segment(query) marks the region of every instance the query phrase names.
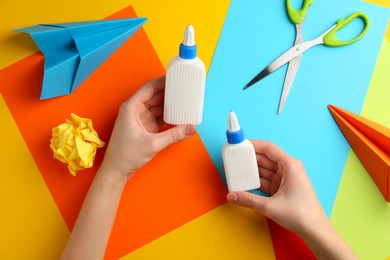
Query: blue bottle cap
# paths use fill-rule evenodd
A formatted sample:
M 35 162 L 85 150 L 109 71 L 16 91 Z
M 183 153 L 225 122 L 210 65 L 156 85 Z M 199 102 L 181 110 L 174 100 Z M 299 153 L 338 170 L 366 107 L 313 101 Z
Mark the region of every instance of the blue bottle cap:
M 233 132 L 226 131 L 227 140 L 229 144 L 238 144 L 244 141 L 244 134 L 242 128 L 239 131 Z
M 196 45 L 190 46 L 184 45 L 182 42 L 180 45 L 179 53 L 179 57 L 183 58 L 184 59 L 192 59 L 196 58 L 197 47 Z

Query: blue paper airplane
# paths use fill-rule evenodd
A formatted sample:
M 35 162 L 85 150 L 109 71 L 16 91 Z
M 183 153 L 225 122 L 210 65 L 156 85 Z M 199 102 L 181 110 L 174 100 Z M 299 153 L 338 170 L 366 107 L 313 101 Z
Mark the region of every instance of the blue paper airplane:
M 147 18 L 127 18 L 125 19 L 118 19 L 94 21 L 66 23 L 52 24 L 42 24 L 16 30 L 15 32 L 29 33 L 45 57 L 44 64 L 44 75 L 40 100 L 70 94 L 131 36 L 146 22 Z

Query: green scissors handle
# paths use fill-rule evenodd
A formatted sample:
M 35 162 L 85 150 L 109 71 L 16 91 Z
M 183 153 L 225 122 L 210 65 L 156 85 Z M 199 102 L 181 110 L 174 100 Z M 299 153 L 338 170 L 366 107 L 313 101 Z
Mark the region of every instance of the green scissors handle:
M 309 7 L 313 4 L 314 0 L 304 0 L 303 3 L 302 8 L 299 10 L 294 9 L 291 4 L 290 0 L 286 0 L 287 10 L 288 15 L 291 21 L 295 24 L 299 24 L 303 21 L 305 17 Z
M 355 12 L 345 19 L 340 19 L 336 22 L 336 26 L 325 35 L 323 39 L 325 45 L 334 47 L 347 45 L 355 42 L 362 38 L 365 35 L 369 28 L 370 24 L 368 17 L 363 13 L 361 12 Z M 364 21 L 364 25 L 365 24 L 363 29 L 359 35 L 352 39 L 347 41 L 343 41 L 338 39 L 336 33 L 343 28 L 352 22 L 355 18 L 360 18 Z

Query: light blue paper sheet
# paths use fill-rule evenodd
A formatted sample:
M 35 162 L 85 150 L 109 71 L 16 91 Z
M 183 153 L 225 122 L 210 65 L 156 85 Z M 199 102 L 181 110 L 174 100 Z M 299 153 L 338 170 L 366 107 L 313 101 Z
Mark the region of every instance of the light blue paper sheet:
M 284 1 L 232 0 L 208 75 L 205 96 L 204 119 L 198 130 L 205 145 L 220 173 L 221 177 L 226 180 L 222 169 L 221 148 L 226 141 L 227 117 L 229 110 L 235 110 L 247 139 L 262 139 L 272 141 L 303 162 L 326 213 L 330 216 L 349 149 L 349 145 L 333 120 L 327 108 L 327 104 L 333 104 L 359 114 L 366 94 L 389 18 L 389 10 L 357 0 L 316 0 L 309 9 L 303 31 L 303 40 L 310 40 L 316 37 L 332 26 L 340 18 L 346 18 L 354 11 L 362 11 L 368 15 L 371 25 L 369 31 L 360 41 L 348 46 L 333 48 L 322 45 L 314 47 L 303 54 L 302 60 L 289 96 L 281 115 L 276 115 L 286 70 L 285 66 L 245 91 L 241 90 L 252 78 L 272 61 L 293 45 L 295 37 L 295 28 L 288 18 Z M 351 24 L 351 28 L 340 31 L 340 38 L 354 37 L 361 29 L 362 24 L 357 21 Z

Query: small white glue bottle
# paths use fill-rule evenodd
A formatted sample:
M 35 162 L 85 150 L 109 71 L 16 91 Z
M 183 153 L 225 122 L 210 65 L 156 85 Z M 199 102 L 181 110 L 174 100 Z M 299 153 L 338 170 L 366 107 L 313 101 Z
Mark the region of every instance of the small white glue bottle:
M 194 29 L 192 25 L 188 25 L 184 34 L 184 39 L 179 48 L 179 55 L 173 58 L 168 65 L 166 76 L 164 107 L 164 121 L 169 124 L 179 125 L 180 124 L 192 124 L 197 125 L 201 123 L 203 110 L 206 76 L 205 67 L 203 61 L 196 56 L 197 48 L 195 41 Z
M 238 122 L 236 115 L 233 111 L 230 111 L 228 118 L 228 129 L 226 133 L 228 142 L 223 146 L 222 153 L 224 168 L 226 176 L 228 191 L 243 191 L 255 189 L 260 187 L 260 181 L 255 150 L 252 143 L 244 137 L 243 131 Z

